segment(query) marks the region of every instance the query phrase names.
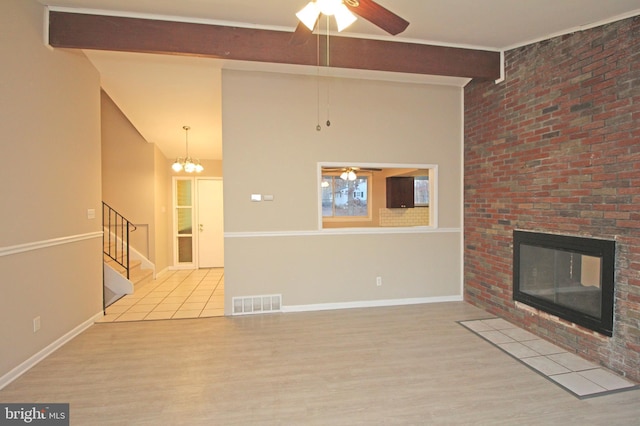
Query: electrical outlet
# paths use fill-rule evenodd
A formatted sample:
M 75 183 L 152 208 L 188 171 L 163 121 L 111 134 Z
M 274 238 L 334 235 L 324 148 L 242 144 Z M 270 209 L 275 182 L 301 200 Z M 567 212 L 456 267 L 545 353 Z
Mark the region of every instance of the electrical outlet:
M 377 278 L 376 276 L 376 285 L 378 286 L 382 286 L 382 277 L 378 276 Z
M 41 320 L 40 316 L 38 316 L 33 319 L 33 331 L 34 333 L 40 330 L 41 324 Z

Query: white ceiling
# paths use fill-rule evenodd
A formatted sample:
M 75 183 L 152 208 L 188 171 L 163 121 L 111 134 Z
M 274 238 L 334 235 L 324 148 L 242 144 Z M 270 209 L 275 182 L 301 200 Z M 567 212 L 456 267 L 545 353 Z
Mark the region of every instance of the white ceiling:
M 99 71 L 103 88 L 147 141 L 156 144 L 167 158 L 185 157 L 185 132 L 182 127 L 186 125 L 191 127 L 188 134 L 190 155 L 201 160 L 210 159 L 222 159 L 221 98 L 221 69 L 218 62 L 204 58 L 98 51 L 86 51 L 85 53 Z
M 181 127 L 186 124 L 192 127 L 189 136 L 190 153 L 202 159 L 221 159 L 220 98 L 220 67 L 246 68 L 258 64 L 226 63 L 212 59 L 108 52 L 86 52 L 101 74 L 104 88 L 145 138 L 154 143 L 170 158 L 184 154 L 184 132 Z M 369 22 L 360 19 L 342 33 L 351 36 L 477 48 L 500 51 L 559 35 L 640 14 L 640 0 L 375 0 L 381 5 L 408 20 L 410 24 L 406 31 L 393 38 Z M 74 0 L 37 0 L 54 8 L 69 8 L 121 15 L 180 20 L 293 31 L 298 22 L 295 14 L 308 0 Z M 271 66 L 272 71 L 305 72 L 303 68 Z M 399 78 L 377 73 L 375 78 Z M 416 76 L 401 76 L 410 80 Z

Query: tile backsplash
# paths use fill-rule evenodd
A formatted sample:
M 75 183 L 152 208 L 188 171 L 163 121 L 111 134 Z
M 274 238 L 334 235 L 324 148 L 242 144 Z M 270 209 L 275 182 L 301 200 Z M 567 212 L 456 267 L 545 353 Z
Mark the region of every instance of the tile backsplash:
M 380 208 L 380 227 L 398 227 L 421 226 L 429 226 L 429 207 L 417 207 L 415 208 L 395 208 L 391 209 L 385 208 Z

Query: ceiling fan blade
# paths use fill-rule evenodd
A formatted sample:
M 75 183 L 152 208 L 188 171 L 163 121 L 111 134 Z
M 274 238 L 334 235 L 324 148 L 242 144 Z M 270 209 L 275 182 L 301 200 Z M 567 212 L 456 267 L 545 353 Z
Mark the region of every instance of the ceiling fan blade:
M 313 32 L 305 25 L 301 22 L 299 22 L 291 38 L 289 43 L 292 45 L 303 45 L 307 43 L 312 37 Z
M 351 170 L 357 173 L 358 172 L 378 172 L 383 170 L 380 168 L 354 167 L 356 166 L 352 167 L 323 167 L 321 168 L 322 172 L 343 172 Z
M 347 0 L 344 3 L 349 10 L 365 19 L 389 33 L 393 35 L 396 35 L 404 31 L 408 27 L 409 22 L 371 0 L 363 0 L 351 1 Z M 349 3 L 358 4 L 357 6 L 352 5 Z

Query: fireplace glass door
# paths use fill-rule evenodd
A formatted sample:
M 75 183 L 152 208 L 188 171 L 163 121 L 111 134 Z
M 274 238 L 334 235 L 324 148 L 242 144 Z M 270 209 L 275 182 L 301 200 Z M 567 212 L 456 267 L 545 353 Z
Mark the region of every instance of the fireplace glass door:
M 533 246 L 524 244 L 520 248 L 520 291 L 525 293 L 548 301 L 552 303 L 576 310 L 595 317 L 601 318 L 601 258 L 572 252 Z
M 615 241 L 521 231 L 514 231 L 514 289 L 513 299 L 595 331 L 611 336 L 613 321 L 614 271 L 615 263 Z

